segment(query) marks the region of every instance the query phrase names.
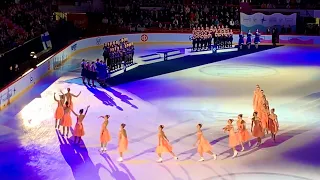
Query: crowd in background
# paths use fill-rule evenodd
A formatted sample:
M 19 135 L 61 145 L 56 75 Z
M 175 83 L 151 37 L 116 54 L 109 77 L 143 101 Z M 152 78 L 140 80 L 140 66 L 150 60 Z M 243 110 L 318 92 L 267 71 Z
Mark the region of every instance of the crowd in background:
M 291 9 L 302 8 L 313 9 L 320 6 L 320 1 L 316 0 L 244 0 L 244 2 L 251 2 L 249 3 L 256 6 L 253 8 L 259 8 L 264 9 L 268 8 L 269 9 L 286 9 Z
M 25 1 L 25 2 L 21 0 L 19 4 L 17 4 L 13 1 L 1 1 L 0 12 L 0 52 L 21 45 L 28 40 L 40 35 L 53 26 L 54 24 L 52 17 L 51 5 L 50 1 L 40 0 L 29 0 Z
M 143 30 L 146 28 L 157 28 L 169 30 L 198 27 L 201 25 L 203 26 L 220 25 L 227 25 L 231 28 L 240 28 L 239 6 L 237 6 L 226 4 L 212 3 L 212 1 L 203 1 L 203 3 L 194 3 L 189 5 L 175 4 L 176 0 L 171 3 L 167 3 L 157 4 L 163 1 L 156 1 L 152 3 L 153 7 L 151 8 L 146 7 L 142 8 L 139 3 L 133 3 L 130 5 L 124 5 L 123 8 L 119 8 L 110 3 L 105 10 L 105 15 L 102 20 L 102 24 L 107 27 L 117 24 L 118 26 L 129 27 L 133 31 Z

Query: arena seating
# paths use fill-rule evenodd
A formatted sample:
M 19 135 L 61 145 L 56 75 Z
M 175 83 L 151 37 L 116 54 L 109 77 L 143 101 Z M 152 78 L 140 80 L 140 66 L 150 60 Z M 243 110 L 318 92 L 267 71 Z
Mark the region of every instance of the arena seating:
M 14 1 L 9 1 L 1 2 L 0 17 L 0 52 L 4 52 L 4 51 L 17 46 L 22 45 L 26 41 L 33 38 L 38 36 L 45 31 L 53 26 L 54 21 L 52 19 L 51 5 L 50 1 L 38 0 L 32 0 L 30 1 L 20 1 L 20 4 L 15 4 Z
M 120 1 L 120 4 L 124 7 L 119 8 L 108 3 L 106 5 L 106 9 L 103 17 L 100 17 L 100 25 L 96 25 L 99 27 L 92 27 L 94 31 L 98 30 L 105 34 L 106 32 L 113 33 L 109 31 L 114 28 L 115 23 L 118 27 L 128 29 L 132 32 L 149 30 L 153 31 L 166 30 L 178 30 L 189 29 L 196 26 L 226 25 L 233 29 L 240 29 L 239 5 L 221 4 L 211 1 L 197 1 L 189 4 L 173 4 L 179 2 L 173 0 L 168 3 L 164 3 L 159 0 L 154 0 L 144 4 L 145 1 L 138 1 L 138 3 L 133 3 L 129 6 L 127 1 Z M 232 0 L 227 2 L 232 3 Z

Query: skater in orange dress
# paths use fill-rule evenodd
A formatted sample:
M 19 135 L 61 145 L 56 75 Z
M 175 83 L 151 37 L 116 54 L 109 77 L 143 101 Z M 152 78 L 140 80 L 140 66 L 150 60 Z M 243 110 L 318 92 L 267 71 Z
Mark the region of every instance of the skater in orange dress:
M 102 116 L 100 117 L 104 119 L 104 122 L 102 124 L 100 136 L 101 148 L 101 150 L 100 150 L 102 153 L 107 151 L 107 143 L 111 141 L 111 137 L 109 132 L 107 128 L 109 121 L 109 117 L 111 116 L 107 115 L 104 115 L 106 116 Z
M 253 111 L 258 113 L 258 117 L 261 119 L 263 114 L 262 111 L 263 113 L 264 105 L 266 100 L 264 95 L 264 91 L 262 89 L 259 94 L 259 96 L 257 104 L 256 111 Z
M 127 152 L 128 146 L 128 142 L 127 133 L 125 128 L 126 124 L 122 123 L 120 126 L 119 136 L 118 149 L 120 156 L 118 160 L 120 162 L 124 161 L 123 160 L 123 154 L 126 150 Z
M 59 124 L 61 124 L 57 122 L 60 121 L 61 121 L 64 115 L 64 110 L 63 106 L 64 104 L 64 100 L 63 95 L 60 95 L 60 99 L 58 100 L 57 100 L 55 95 L 57 94 L 55 92 L 54 95 L 54 99 L 58 104 L 58 106 L 55 112 L 55 126 L 56 130 L 58 128 L 59 130 L 60 126 Z
M 233 158 L 235 158 L 237 156 L 238 152 L 235 147 L 240 144 L 240 142 L 237 134 L 235 133 L 234 128 L 232 124 L 234 120 L 233 119 L 229 119 L 228 121 L 228 125 L 227 126 L 223 128 L 224 132 L 228 131 L 229 133 L 229 147 L 232 148 L 232 149 L 234 153 L 232 157 Z
M 61 124 L 63 127 L 63 137 L 65 134 L 65 129 L 67 126 L 67 134 L 66 136 L 68 137 L 70 129 L 71 125 L 72 127 L 72 123 L 71 114 L 70 116 L 71 109 L 68 101 L 66 101 L 64 109 L 64 114 L 63 119 L 61 123 Z
M 158 145 L 156 149 L 156 153 L 158 154 L 159 158 L 157 162 L 161 163 L 162 161 L 162 154 L 167 152 L 171 154 L 174 158 L 176 160 L 178 160 L 178 157 L 173 153 L 172 149 L 173 149 L 170 143 L 163 130 L 164 126 L 162 125 L 161 124 L 158 128 L 159 131 L 158 136 Z
M 264 132 L 268 133 L 268 129 L 266 128 L 268 128 L 269 114 L 268 110 L 267 109 L 265 103 L 261 108 L 259 113 L 261 113 L 261 117 L 260 115 L 261 119 L 260 118 L 261 122 L 261 125 Z
M 66 99 L 69 103 L 71 109 L 73 109 L 73 104 L 72 97 L 79 97 L 81 93 L 81 90 L 78 95 L 75 95 L 70 92 L 72 90 L 69 88 L 67 88 L 67 93 L 65 94 L 61 91 L 60 91 L 66 98 Z
M 275 113 L 275 109 L 273 109 L 275 108 L 271 109 L 271 112 L 269 116 L 269 129 L 271 132 L 272 137 L 275 143 L 276 141 L 276 135 L 279 129 L 279 124 L 277 115 Z
M 83 123 L 82 123 L 87 113 L 90 106 L 87 106 L 85 113 L 83 115 L 84 110 L 82 109 L 80 109 L 79 114 L 76 113 L 72 110 L 74 109 L 71 109 L 72 113 L 77 117 L 77 122 L 74 129 L 74 141 L 76 144 L 77 138 L 79 138 L 78 143 L 79 144 L 81 140 L 81 137 L 84 136 L 85 132 L 84 131 Z
M 251 137 L 249 132 L 246 128 L 246 123 L 243 119 L 242 120 L 243 116 L 244 115 L 240 114 L 239 113 L 237 122 L 238 132 L 239 140 L 242 147 L 242 150 L 240 151 L 244 151 L 244 143 L 248 142 L 249 146 L 251 146 L 250 139 Z
M 258 142 L 257 144 L 258 148 L 261 144 L 262 137 L 264 137 L 264 135 L 265 135 L 262 127 L 260 118 L 258 117 L 258 113 L 256 112 L 254 112 L 253 115 L 251 127 L 251 131 L 253 136 L 257 138 L 257 142 Z
M 253 107 L 254 111 L 257 111 L 258 104 L 259 102 L 259 98 L 261 97 L 260 93 L 261 95 L 261 90 L 259 85 L 256 85 L 256 88 L 254 92 L 253 99 Z
M 197 140 L 194 146 L 197 146 L 197 150 L 200 156 L 199 162 L 201 162 L 205 160 L 203 156 L 204 153 L 207 153 L 213 156 L 214 160 L 218 159 L 217 158 L 217 155 L 212 152 L 212 147 L 208 140 L 204 138 L 201 128 L 202 128 L 202 124 L 198 124 L 197 127 Z

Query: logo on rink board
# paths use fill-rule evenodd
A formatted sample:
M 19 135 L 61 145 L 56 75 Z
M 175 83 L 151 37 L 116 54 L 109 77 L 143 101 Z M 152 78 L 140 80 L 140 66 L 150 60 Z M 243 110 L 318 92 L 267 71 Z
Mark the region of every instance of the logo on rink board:
M 144 34 L 142 34 L 141 37 L 141 41 L 144 42 L 148 41 L 148 35 Z

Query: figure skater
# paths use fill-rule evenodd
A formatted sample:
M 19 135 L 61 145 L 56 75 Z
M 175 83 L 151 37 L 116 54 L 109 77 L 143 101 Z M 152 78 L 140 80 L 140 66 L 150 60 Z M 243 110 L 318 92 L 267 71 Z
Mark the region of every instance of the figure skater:
M 162 156 L 163 153 L 167 152 L 171 154 L 174 158 L 176 160 L 178 160 L 178 157 L 173 153 L 171 144 L 170 144 L 168 139 L 165 134 L 163 130 L 164 126 L 162 125 L 161 124 L 158 128 L 159 131 L 158 136 L 158 145 L 156 149 L 156 153 L 158 154 L 159 158 L 157 162 L 161 163 L 163 161 Z
M 255 33 L 254 41 L 256 49 L 258 49 L 258 47 L 260 43 L 260 35 L 261 35 L 258 29 L 257 29 Z
M 234 153 L 232 157 L 233 158 L 235 158 L 238 154 L 238 152 L 235 147 L 240 144 L 238 137 L 239 136 L 235 133 L 234 128 L 232 124 L 234 120 L 233 119 L 229 119 L 227 122 L 228 124 L 227 126 L 223 128 L 224 132 L 228 131 L 229 133 L 229 147 L 232 148 L 232 149 Z
M 82 78 L 83 84 L 86 84 L 85 81 L 87 75 L 87 71 L 86 64 L 85 60 L 83 59 L 81 63 L 81 68 L 82 68 L 81 72 L 81 76 Z
M 261 90 L 259 85 L 256 85 L 256 89 L 254 90 L 253 101 L 253 107 L 254 111 L 257 111 L 258 104 L 260 101 L 260 99 L 259 99 L 261 96 Z
M 70 92 L 72 90 L 69 88 L 67 88 L 67 92 L 65 95 L 61 90 L 60 92 L 66 97 L 67 101 L 68 103 L 69 101 L 70 108 L 73 109 L 73 104 L 72 97 L 79 97 L 81 93 L 81 90 L 78 95 L 75 95 Z
M 274 141 L 275 143 L 276 141 L 276 135 L 279 129 L 279 124 L 277 115 L 275 113 L 275 109 L 273 109 L 275 108 L 271 109 L 271 112 L 269 116 L 269 129 L 271 133 L 272 137 L 272 138 Z
M 104 119 L 104 123 L 103 121 L 100 135 L 101 148 L 100 152 L 102 153 L 107 151 L 107 143 L 110 142 L 111 138 L 110 134 L 107 128 L 109 122 L 109 118 L 110 116 L 108 115 L 103 116 L 99 117 Z
M 55 128 L 58 129 L 60 128 L 60 123 L 57 121 L 61 121 L 63 119 L 64 113 L 64 109 L 63 107 L 64 103 L 64 99 L 63 95 L 60 95 L 60 99 L 58 100 L 57 100 L 55 95 L 57 94 L 55 92 L 54 95 L 54 99 L 58 104 L 58 106 L 55 112 Z
M 254 112 L 253 115 L 251 127 L 251 131 L 253 136 L 257 138 L 257 147 L 259 147 L 261 145 L 262 137 L 264 137 L 263 127 L 262 129 L 262 127 L 260 118 L 258 117 L 258 113 L 256 112 Z
M 87 84 L 90 85 L 91 85 L 90 82 L 91 74 L 90 67 L 90 63 L 88 60 L 85 65 L 86 73 L 85 72 L 86 77 L 85 77 L 87 80 Z
M 87 113 L 90 106 L 87 106 L 85 113 L 83 115 L 84 110 L 82 109 L 80 109 L 79 114 L 75 113 L 71 108 L 72 113 L 77 117 L 77 122 L 74 129 L 74 140 L 75 144 L 77 142 L 77 138 L 79 138 L 78 143 L 79 144 L 81 140 L 81 137 L 84 136 L 85 132 L 84 133 L 84 128 L 83 123 L 82 123 Z
M 269 104 L 267 100 L 263 90 L 261 90 L 261 94 L 260 103 L 258 110 L 258 113 L 260 113 L 259 119 L 260 118 L 262 125 L 261 123 L 264 132 L 269 133 L 268 130 L 268 126 L 270 110 L 269 109 Z
M 95 87 L 95 82 L 97 79 L 97 73 L 96 69 L 95 64 L 93 61 L 90 67 L 90 77 L 92 84 L 93 87 Z
M 248 142 L 249 147 L 251 146 L 250 139 L 251 138 L 250 134 L 246 128 L 246 123 L 243 119 L 242 120 L 243 116 L 244 115 L 240 114 L 239 113 L 237 122 L 238 132 L 239 140 L 242 147 L 242 150 L 240 151 L 244 151 L 244 143 Z
M 197 146 L 197 150 L 200 156 L 199 162 L 201 162 L 205 160 L 203 156 L 203 153 L 207 153 L 213 156 L 214 160 L 218 159 L 217 158 L 217 155 L 212 152 L 212 147 L 208 140 L 204 138 L 201 128 L 202 128 L 202 124 L 198 124 L 197 127 L 197 140 L 194 146 Z
M 68 101 L 65 102 L 64 110 L 64 114 L 63 119 L 61 123 L 61 124 L 63 127 L 63 136 L 65 136 L 65 128 L 67 128 L 67 134 L 66 136 L 68 137 L 70 129 L 70 128 L 72 125 L 72 121 L 70 113 L 71 109 L 70 105 Z
M 120 126 L 119 137 L 118 145 L 118 149 L 120 156 L 118 160 L 120 162 L 124 161 L 123 160 L 123 154 L 126 150 L 127 152 L 128 146 L 128 141 L 126 129 L 125 130 L 126 124 L 122 123 Z
M 246 45 L 247 43 L 247 48 L 250 49 L 252 40 L 252 34 L 250 29 L 247 34 Z
M 240 51 L 243 47 L 244 43 L 244 38 L 242 30 L 239 35 L 239 39 L 238 44 Z

